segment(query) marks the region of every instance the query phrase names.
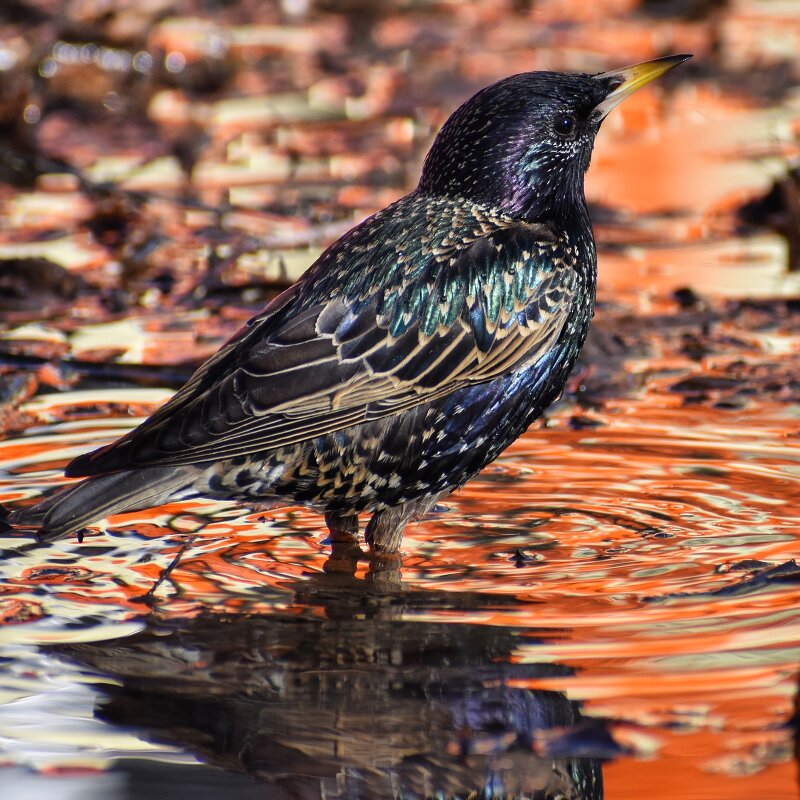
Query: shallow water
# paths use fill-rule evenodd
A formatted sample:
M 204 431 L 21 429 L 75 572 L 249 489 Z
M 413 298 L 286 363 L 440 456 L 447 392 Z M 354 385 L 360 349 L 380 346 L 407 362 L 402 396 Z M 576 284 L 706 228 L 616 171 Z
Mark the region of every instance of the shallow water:
M 250 787 L 230 777 L 245 772 L 271 785 L 269 797 L 450 797 L 469 789 L 526 797 L 547 785 L 569 797 L 640 797 L 644 781 L 650 796 L 711 797 L 796 797 L 790 721 L 800 658 L 800 614 L 797 610 L 798 567 L 797 504 L 800 488 L 797 413 L 791 406 L 763 403 L 731 412 L 683 404 L 654 385 L 592 414 L 599 427 L 574 431 L 572 408 L 557 409 L 547 428 L 530 431 L 502 459 L 406 536 L 402 571 L 334 551 L 321 538 L 321 519 L 300 508 L 255 515 L 235 506 L 192 503 L 121 516 L 84 540 L 31 549 L 17 535 L 4 538 L 2 615 L 3 668 L 0 731 L 9 763 L 61 776 L 65 793 L 73 780 L 107 797 L 124 796 L 142 781 L 163 782 L 165 764 L 207 763 L 226 769 L 219 786 Z M 132 424 L 120 419 L 100 424 L 60 422 L 38 427 L 0 444 L 3 502 L 59 483 L 57 463 Z M 150 607 L 140 600 L 190 536 L 195 537 Z M 187 793 L 209 780 L 200 766 L 179 779 Z M 60 394 L 60 416 L 71 398 Z
M 800 43 L 800 19 L 789 3 L 740 0 L 708 18 L 647 18 L 636 1 L 498 3 L 391 5 L 353 27 L 347 13 L 308 12 L 289 23 L 267 4 L 253 25 L 244 4 L 227 3 L 216 17 L 148 21 L 146 47 L 186 52 L 194 82 L 212 57 L 202 48 L 222 35 L 230 76 L 212 91 L 150 76 L 120 75 L 97 65 L 125 50 L 91 51 L 83 62 L 61 41 L 38 74 L 60 100 L 39 129 L 39 139 L 92 176 L 150 194 L 109 209 L 65 174 L 43 176 L 28 189 L 0 188 L 0 259 L 42 256 L 92 285 L 65 299 L 56 286 L 3 306 L 0 367 L 35 375 L 39 386 L 0 384 L 0 504 L 13 506 L 59 488 L 67 460 L 121 435 L 164 401 L 193 363 L 214 351 L 278 285 L 299 275 L 327 241 L 410 186 L 430 133 L 469 90 L 520 68 L 604 69 L 610 53 L 626 62 L 694 49 L 693 76 L 630 98 L 604 125 L 586 183 L 600 246 L 600 305 L 585 356 L 560 403 L 489 468 L 405 534 L 403 562 L 370 563 L 360 552 L 327 542 L 321 517 L 300 507 L 263 512 L 223 503 L 188 502 L 114 517 L 86 535 L 39 547 L 17 532 L 0 532 L 0 795 L 18 798 L 303 798 L 517 798 L 718 800 L 798 797 L 795 708 L 800 668 L 800 308 L 786 240 L 764 228 L 742 231 L 734 209 L 763 192 L 799 152 L 800 104 L 796 89 L 769 84 Z M 103 117 L 90 131 L 70 109 L 96 88 L 144 92 L 139 80 L 151 82 L 142 130 Z M 204 130 L 188 203 L 175 142 L 189 121 Z M 0 46 L 4 64 L 27 40 Z

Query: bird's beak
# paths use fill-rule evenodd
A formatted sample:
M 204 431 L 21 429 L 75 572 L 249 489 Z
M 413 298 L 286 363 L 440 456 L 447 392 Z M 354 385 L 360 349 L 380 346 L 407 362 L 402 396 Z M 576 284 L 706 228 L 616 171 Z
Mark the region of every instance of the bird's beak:
M 633 93 L 676 66 L 691 58 L 692 54 L 681 54 L 661 58 L 620 69 L 601 73 L 593 76 L 596 80 L 606 82 L 610 88 L 610 92 L 594 109 L 593 116 L 599 122 L 615 107 Z

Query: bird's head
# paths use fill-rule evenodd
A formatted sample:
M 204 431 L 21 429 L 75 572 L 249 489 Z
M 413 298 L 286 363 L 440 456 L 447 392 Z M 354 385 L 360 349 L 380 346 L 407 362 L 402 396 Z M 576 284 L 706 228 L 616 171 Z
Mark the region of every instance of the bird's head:
M 677 55 L 595 75 L 548 72 L 531 72 L 514 75 L 483 89 L 463 104 L 445 123 L 426 158 L 419 189 L 428 194 L 467 198 L 534 221 L 555 217 L 583 206 L 583 176 L 589 164 L 595 137 L 602 121 L 611 109 L 635 91 L 687 59 L 690 55 Z

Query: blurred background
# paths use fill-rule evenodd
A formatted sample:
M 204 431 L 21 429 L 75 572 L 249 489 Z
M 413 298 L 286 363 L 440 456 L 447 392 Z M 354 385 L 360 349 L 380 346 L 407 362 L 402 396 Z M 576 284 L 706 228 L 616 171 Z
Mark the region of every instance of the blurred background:
M 595 72 L 677 52 L 694 52 L 694 59 L 621 107 L 605 124 L 587 182 L 602 251 L 601 290 L 651 296 L 685 286 L 722 294 L 766 295 L 796 290 L 784 272 L 800 262 L 796 229 L 799 200 L 796 173 L 800 22 L 792 0 L 569 0 L 449 2 L 430 0 L 235 2 L 98 1 L 58 2 L 10 0 L 0 10 L 0 277 L 5 325 L 61 316 L 64 301 L 69 307 L 67 325 L 176 304 L 207 307 L 259 305 L 277 284 L 296 278 L 325 246 L 355 222 L 414 187 L 427 146 L 446 116 L 473 91 L 514 71 L 545 69 Z M 187 356 L 213 351 L 215 344 L 194 343 Z M 86 342 L 72 355 L 92 356 Z M 779 183 L 768 202 L 752 206 Z
M 0 24 L 0 504 L 26 503 L 61 486 L 66 460 L 123 433 L 170 395 L 205 358 L 351 226 L 414 187 L 426 149 L 449 113 L 478 89 L 513 72 L 542 69 L 596 72 L 684 51 L 695 57 L 619 106 L 604 123 L 585 184 L 599 247 L 599 308 L 583 359 L 559 404 L 498 461 L 406 536 L 403 572 L 384 573 L 321 540 L 319 516 L 298 507 L 263 514 L 222 503 L 179 504 L 117 517 L 86 536 L 38 550 L 12 530 L 0 533 L 0 795 L 18 798 L 266 797 L 270 798 L 501 797 L 720 800 L 797 798 L 793 712 L 800 652 L 797 596 L 800 520 L 800 5 L 793 0 L 67 0 L 2 0 Z M 182 562 L 145 605 L 140 601 L 184 544 Z

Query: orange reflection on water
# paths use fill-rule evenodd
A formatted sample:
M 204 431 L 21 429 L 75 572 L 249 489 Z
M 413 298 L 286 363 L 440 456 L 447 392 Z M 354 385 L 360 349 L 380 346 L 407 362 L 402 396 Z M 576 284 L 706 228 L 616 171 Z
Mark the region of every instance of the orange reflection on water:
M 575 674 L 509 684 L 520 688 L 556 690 L 583 704 L 586 713 L 615 720 L 617 740 L 657 761 L 609 772 L 616 797 L 630 796 L 646 768 L 652 776 L 677 759 L 727 785 L 728 797 L 746 797 L 752 783 L 734 776 L 755 769 L 777 797 L 787 797 L 789 734 L 783 723 L 790 716 L 800 650 L 800 622 L 794 582 L 775 582 L 731 592 L 761 568 L 800 558 L 796 512 L 800 491 L 796 416 L 784 405 L 766 402 L 724 412 L 702 405 L 686 405 L 655 381 L 645 393 L 609 401 L 595 416 L 602 426 L 578 431 L 569 428 L 570 408 L 554 415 L 548 425 L 525 434 L 500 461 L 446 502 L 450 508 L 411 528 L 404 542 L 403 586 L 428 593 L 483 597 L 461 609 L 448 605 L 401 612 L 403 619 L 510 627 L 531 633 L 521 637 L 511 662 L 553 662 L 573 668 Z M 87 535 L 83 547 L 70 540 L 6 560 L 2 566 L 5 584 L 16 593 L 16 621 L 34 620 L 36 606 L 66 619 L 91 613 L 132 620 L 142 615 L 141 599 L 190 535 L 197 536 L 166 583 L 158 590 L 155 612 L 162 619 L 190 617 L 203 612 L 249 614 L 284 612 L 326 617 L 327 604 L 298 599 L 298 586 L 322 578 L 330 547 L 321 540 L 321 517 L 300 507 L 255 514 L 231 505 L 195 502 L 122 515 L 112 519 L 106 532 Z M 0 453 L 25 462 L 22 480 L 36 474 L 36 460 L 53 461 L 41 433 L 28 453 L 23 439 L 0 445 Z M 351 567 L 356 578 L 367 578 L 370 565 L 365 560 Z M 101 547 L 105 552 L 82 555 L 85 548 Z M 9 490 L 20 480 L 4 480 Z

